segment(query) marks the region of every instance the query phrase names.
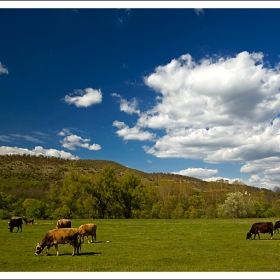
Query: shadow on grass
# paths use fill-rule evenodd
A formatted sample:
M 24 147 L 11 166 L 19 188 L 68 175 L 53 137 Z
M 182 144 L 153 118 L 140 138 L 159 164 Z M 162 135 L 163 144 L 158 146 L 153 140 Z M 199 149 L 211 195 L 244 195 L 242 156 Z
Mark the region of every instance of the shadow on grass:
M 73 257 L 85 255 L 97 255 L 102 253 L 100 252 L 81 252 L 77 255 L 76 253 Z M 70 253 L 60 253 L 58 257 L 61 256 L 72 256 L 72 254 Z M 55 254 L 50 254 L 46 255 L 42 255 L 42 256 L 47 257 L 58 256 Z
M 90 255 L 101 254 L 101 252 L 84 252 L 86 253 L 80 252 L 78 256 L 85 255 Z

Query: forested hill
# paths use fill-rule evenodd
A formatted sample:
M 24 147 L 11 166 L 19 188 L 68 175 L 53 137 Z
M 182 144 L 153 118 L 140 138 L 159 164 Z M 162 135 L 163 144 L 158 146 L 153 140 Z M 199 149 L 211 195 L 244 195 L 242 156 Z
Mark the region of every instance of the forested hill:
M 116 162 L 104 160 L 69 160 L 51 157 L 20 155 L 5 155 L 0 157 L 0 219 L 7 219 L 15 215 L 33 217 L 37 219 L 45 219 L 66 217 L 67 218 L 180 218 L 255 217 L 273 217 L 280 216 L 280 192 L 257 188 L 245 185 L 237 181 L 231 184 L 223 179 L 213 182 L 207 182 L 196 178 L 179 175 L 163 173 L 147 173 L 126 167 Z
M 238 182 L 234 184 L 230 184 L 222 180 L 215 182 L 207 182 L 196 178 L 168 173 L 147 173 L 126 167 L 116 162 L 105 160 L 70 160 L 52 157 L 21 155 L 2 155 L 0 158 L 0 192 L 7 192 L 16 195 L 22 195 L 25 197 L 30 197 L 39 198 L 47 191 L 52 183 L 62 180 L 65 174 L 67 174 L 71 169 L 75 169 L 81 174 L 95 174 L 101 172 L 103 168 L 109 166 L 115 169 L 116 173 L 120 176 L 124 173 L 126 169 L 129 169 L 141 177 L 142 182 L 148 182 L 153 185 L 157 185 L 158 181 L 165 180 L 171 181 L 174 183 L 187 183 L 196 189 L 204 191 L 223 188 L 224 191 L 238 191 L 259 192 L 260 189 L 242 184 Z M 268 196 L 273 195 L 273 191 L 262 189 Z

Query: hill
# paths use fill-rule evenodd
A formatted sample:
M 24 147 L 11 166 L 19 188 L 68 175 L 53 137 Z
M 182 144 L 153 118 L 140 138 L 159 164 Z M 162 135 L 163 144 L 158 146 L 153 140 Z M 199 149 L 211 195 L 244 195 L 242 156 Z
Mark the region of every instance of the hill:
M 124 173 L 126 169 L 130 169 L 136 174 L 140 176 L 143 182 L 148 182 L 153 185 L 157 185 L 158 181 L 163 180 L 171 181 L 174 183 L 187 183 L 196 189 L 203 191 L 208 191 L 222 187 L 225 192 L 236 190 L 247 191 L 251 193 L 260 192 L 260 189 L 253 187 L 238 183 L 234 184 L 230 184 L 222 180 L 215 182 L 208 182 L 192 177 L 167 173 L 147 173 L 126 167 L 114 161 L 102 160 L 70 160 L 52 157 L 21 155 L 2 155 L 0 158 L 0 192 L 10 193 L 19 196 L 27 197 L 42 198 L 53 182 L 62 180 L 65 174 L 69 172 L 71 168 L 74 168 L 82 174 L 92 174 L 101 172 L 104 167 L 109 166 L 115 169 L 116 173 L 120 176 Z M 275 196 L 275 193 L 270 190 L 265 189 L 261 189 L 268 196 Z

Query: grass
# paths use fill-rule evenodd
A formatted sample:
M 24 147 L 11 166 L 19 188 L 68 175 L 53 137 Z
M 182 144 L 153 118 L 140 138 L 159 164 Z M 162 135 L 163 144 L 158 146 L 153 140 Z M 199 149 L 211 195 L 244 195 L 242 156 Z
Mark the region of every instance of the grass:
M 9 233 L 7 220 L 0 220 L 0 244 L 1 248 L 0 261 L 0 272 L 7 272 L 141 272 L 280 272 L 279 254 L 280 248 L 280 234 L 274 233 L 274 239 L 270 240 L 270 234 L 261 234 L 261 240 L 246 240 L 246 235 L 255 219 L 222 220 L 218 219 L 208 220 L 199 219 L 165 220 L 144 220 L 72 220 L 72 226 L 76 227 L 87 222 L 95 222 L 97 226 L 97 242 L 88 244 L 86 238 L 79 256 L 71 256 L 72 248 L 68 244 L 59 246 L 60 255 L 56 256 L 55 248 L 51 247 L 49 256 L 44 256 L 45 250 L 38 256 L 34 255 L 36 243 L 41 241 L 47 231 L 55 227 L 55 221 L 36 220 L 34 225 L 23 225 L 23 232 Z M 270 219 L 273 223 L 277 219 Z

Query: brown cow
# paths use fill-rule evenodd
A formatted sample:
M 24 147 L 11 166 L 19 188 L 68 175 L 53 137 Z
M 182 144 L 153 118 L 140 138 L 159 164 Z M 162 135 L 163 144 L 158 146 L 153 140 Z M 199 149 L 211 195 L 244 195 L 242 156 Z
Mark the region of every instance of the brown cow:
M 12 217 L 8 223 L 9 225 L 10 232 L 13 232 L 14 227 L 17 227 L 18 228 L 17 232 L 18 232 L 20 227 L 22 233 L 22 217 Z
M 73 246 L 73 251 L 72 256 L 76 255 L 74 253 L 79 254 L 79 249 L 81 249 L 81 245 L 78 228 L 64 228 L 60 229 L 57 229 L 49 230 L 46 234 L 41 243 L 37 243 L 35 253 L 35 255 L 39 255 L 43 250 L 46 246 L 47 248 L 45 255 L 49 255 L 48 254 L 50 247 L 55 246 L 56 252 L 57 252 L 57 256 L 59 255 L 58 248 L 58 244 L 66 244 L 68 243 Z
M 90 243 L 89 239 L 89 235 L 93 236 L 92 237 L 91 243 L 92 241 L 93 243 L 95 239 L 96 242 L 96 235 L 97 225 L 93 223 L 87 223 L 89 224 L 84 224 L 79 227 L 79 233 L 81 238 L 83 238 L 83 243 L 84 241 L 84 236 L 86 236 L 88 241 L 88 243 Z
M 250 239 L 253 233 L 254 234 L 254 238 L 255 240 L 255 236 L 258 234 L 260 240 L 260 236 L 259 233 L 270 233 L 271 237 L 272 240 L 273 238 L 273 223 L 271 222 L 260 222 L 258 223 L 254 223 L 251 228 L 249 232 L 247 234 L 246 239 Z
M 63 228 L 71 228 L 71 221 L 68 219 L 62 219 L 58 220 L 56 225 L 56 229 Z

